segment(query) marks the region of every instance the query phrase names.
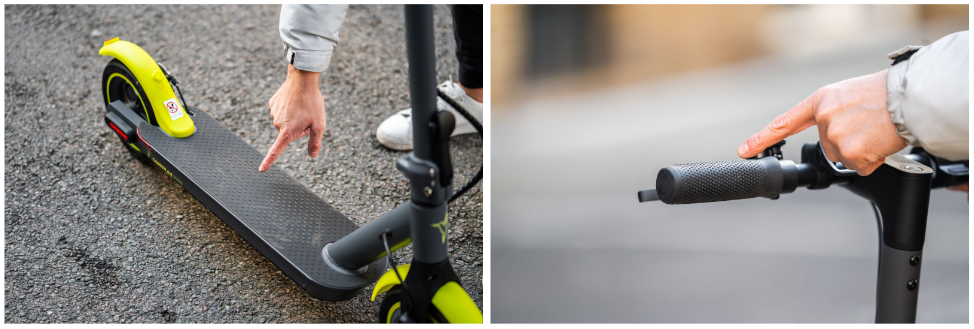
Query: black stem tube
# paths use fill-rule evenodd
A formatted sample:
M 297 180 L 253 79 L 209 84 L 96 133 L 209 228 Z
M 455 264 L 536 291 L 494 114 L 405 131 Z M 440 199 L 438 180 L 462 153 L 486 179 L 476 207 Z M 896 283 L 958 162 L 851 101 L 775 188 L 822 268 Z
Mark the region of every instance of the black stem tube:
M 431 5 L 405 5 L 405 14 L 407 57 L 409 65 L 408 76 L 410 95 L 410 102 L 412 109 L 413 142 L 414 146 L 413 152 L 418 159 L 432 161 L 431 139 L 429 127 L 429 123 L 433 120 L 433 115 L 437 112 L 436 105 L 435 49 L 434 42 L 432 10 Z

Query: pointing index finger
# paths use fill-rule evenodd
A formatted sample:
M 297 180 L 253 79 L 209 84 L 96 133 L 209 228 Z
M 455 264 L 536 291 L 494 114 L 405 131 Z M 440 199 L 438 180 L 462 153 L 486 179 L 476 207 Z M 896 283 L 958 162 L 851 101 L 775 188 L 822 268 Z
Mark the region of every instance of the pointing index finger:
M 768 147 L 790 136 L 802 131 L 815 124 L 814 117 L 814 111 L 818 104 L 818 93 L 816 92 L 794 107 L 787 112 L 776 117 L 772 122 L 759 132 L 746 140 L 738 149 L 738 155 L 742 158 L 749 158 L 758 154 Z
M 277 139 L 275 143 L 268 152 L 265 158 L 260 165 L 259 170 L 261 172 L 267 171 L 270 167 L 278 158 L 282 154 L 286 147 L 291 141 L 288 138 L 287 134 L 282 130 Z

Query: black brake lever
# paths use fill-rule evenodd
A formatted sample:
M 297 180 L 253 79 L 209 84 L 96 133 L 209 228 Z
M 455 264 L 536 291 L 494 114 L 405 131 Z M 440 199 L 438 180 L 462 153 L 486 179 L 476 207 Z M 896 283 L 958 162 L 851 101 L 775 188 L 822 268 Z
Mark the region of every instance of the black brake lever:
M 855 170 L 847 169 L 839 169 L 836 164 L 829 160 L 825 154 L 824 150 L 821 146 L 821 142 L 818 142 L 817 147 L 819 151 L 819 155 L 818 159 L 823 168 L 829 169 L 833 175 L 838 176 L 855 176 L 859 174 Z
M 935 169 L 931 188 L 937 188 L 948 187 L 963 184 L 968 182 L 969 166 L 969 160 L 953 161 L 938 157 L 931 154 L 921 147 L 913 147 L 909 154 L 917 154 L 925 157 L 932 163 L 923 163 Z

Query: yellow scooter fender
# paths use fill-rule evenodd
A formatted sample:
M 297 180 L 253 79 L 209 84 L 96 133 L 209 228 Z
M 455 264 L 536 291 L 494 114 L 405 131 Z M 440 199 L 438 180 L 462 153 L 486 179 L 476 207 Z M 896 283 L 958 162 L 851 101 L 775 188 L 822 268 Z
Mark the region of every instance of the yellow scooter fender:
M 432 302 L 449 323 L 483 323 L 483 316 L 481 311 L 472 299 L 463 289 L 458 283 L 452 281 L 439 288 L 433 297 Z M 388 270 L 376 283 L 371 299 L 373 302 L 379 294 L 386 292 L 396 285 L 402 284 L 393 270 Z M 398 269 L 404 280 L 408 272 L 410 264 L 398 265 Z
M 402 284 L 401 283 L 394 270 L 389 270 L 381 276 L 379 280 L 376 283 L 371 297 L 371 301 L 375 301 L 376 297 L 381 294 L 386 292 L 396 285 Z M 402 275 L 404 280 L 407 274 L 411 264 L 403 264 L 396 267 Z
M 163 71 L 147 52 L 133 43 L 114 38 L 105 42 L 98 54 L 105 56 L 111 56 L 121 61 L 133 74 L 149 99 L 147 107 L 151 108 L 154 116 L 160 128 L 171 136 L 180 138 L 192 135 L 195 129 L 192 119 L 186 114 L 184 106 L 180 103 Z

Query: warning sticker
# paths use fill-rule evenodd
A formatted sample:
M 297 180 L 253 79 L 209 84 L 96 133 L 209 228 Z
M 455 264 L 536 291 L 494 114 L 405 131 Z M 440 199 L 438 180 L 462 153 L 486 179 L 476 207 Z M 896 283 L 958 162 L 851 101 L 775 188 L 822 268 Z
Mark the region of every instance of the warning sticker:
M 170 116 L 173 121 L 182 117 L 184 113 L 180 105 L 174 97 L 170 99 L 165 101 L 164 104 Z

